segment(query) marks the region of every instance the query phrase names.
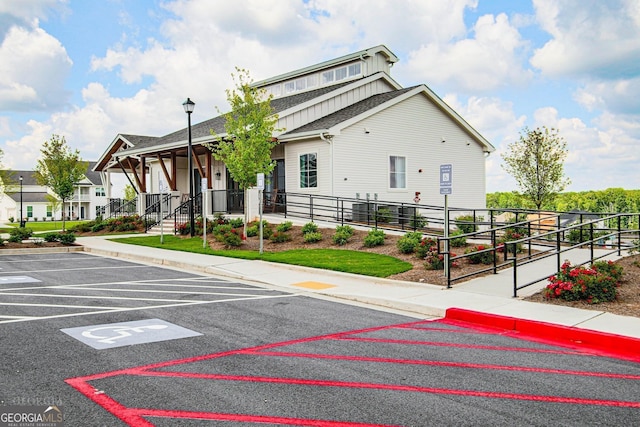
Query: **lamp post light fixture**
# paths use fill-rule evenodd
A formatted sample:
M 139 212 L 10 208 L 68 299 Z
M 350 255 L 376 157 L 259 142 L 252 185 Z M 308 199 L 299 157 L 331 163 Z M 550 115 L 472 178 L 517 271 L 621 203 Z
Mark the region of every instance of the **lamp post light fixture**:
M 23 179 L 22 175 L 19 176 L 20 186 L 20 227 L 25 227 L 23 212 Z
M 184 109 L 187 114 L 188 118 L 188 171 L 189 177 L 188 181 L 189 185 L 189 210 L 190 232 L 190 236 L 193 237 L 195 230 L 194 211 L 193 177 L 192 154 L 192 146 L 191 123 L 191 114 L 194 110 L 196 104 L 188 98 L 183 104 Z

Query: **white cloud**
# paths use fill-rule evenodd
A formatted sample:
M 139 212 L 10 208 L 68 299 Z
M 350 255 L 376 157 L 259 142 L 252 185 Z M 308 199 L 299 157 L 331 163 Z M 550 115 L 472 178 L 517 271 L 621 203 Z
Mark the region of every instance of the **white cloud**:
M 481 16 L 475 24 L 473 30 L 475 37 L 462 39 L 449 44 L 445 43 L 434 43 L 426 44 L 409 55 L 409 70 L 420 78 L 431 83 L 445 84 L 460 91 L 474 93 L 488 91 L 504 86 L 524 84 L 531 76 L 530 72 L 522 68 L 520 56 L 526 47 L 517 29 L 509 21 L 508 15 L 500 14 L 498 16 L 488 15 Z
M 72 63 L 65 50 L 58 40 L 39 28 L 30 29 L 14 26 L 9 31 L 0 46 L 0 110 L 20 111 L 25 110 L 45 110 L 55 108 L 65 103 L 68 96 L 64 88 L 65 80 L 69 73 Z
M 21 0 L 17 1 L 5 0 L 0 3 L 0 35 L 5 33 L 7 30 L 15 25 L 22 26 L 30 26 L 34 24 L 34 20 L 41 19 L 46 19 L 52 12 L 59 12 L 63 14 L 68 12 L 67 6 L 68 0 Z
M 640 72 L 640 3 L 636 0 L 568 0 L 560 2 L 553 0 L 533 0 L 539 25 L 553 37 L 542 47 L 536 50 L 531 59 L 531 64 L 546 74 L 552 76 L 568 75 L 595 76 L 606 79 L 626 78 L 636 75 Z
M 590 111 L 597 109 L 601 111 L 605 109 L 612 112 L 624 114 L 640 114 L 640 77 L 636 77 L 629 79 L 622 79 L 611 81 L 598 81 L 588 82 L 574 93 L 574 99 Z
M 565 175 L 571 179 L 572 183 L 567 191 L 581 191 L 613 187 L 621 187 L 631 189 L 640 188 L 640 176 L 637 172 L 638 156 L 638 148 L 640 144 L 640 123 L 632 118 L 627 119 L 606 113 L 599 117 L 594 122 L 597 126 L 590 126 L 578 118 L 566 118 L 558 117 L 558 112 L 554 107 L 541 108 L 535 112 L 535 126 L 555 127 L 567 142 L 568 155 L 565 164 Z

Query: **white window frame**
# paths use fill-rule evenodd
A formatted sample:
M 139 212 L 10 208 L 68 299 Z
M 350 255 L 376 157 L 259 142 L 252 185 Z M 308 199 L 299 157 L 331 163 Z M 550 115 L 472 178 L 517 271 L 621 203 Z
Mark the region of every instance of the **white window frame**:
M 313 152 L 309 153 L 303 153 L 299 154 L 299 159 L 298 163 L 299 167 L 299 189 L 307 189 L 318 188 L 318 165 L 317 167 L 318 157 L 317 152 Z M 309 156 L 313 156 L 313 159 L 315 162 L 314 168 L 309 167 L 310 161 Z M 304 171 L 302 165 L 304 156 L 306 158 L 305 163 L 305 167 Z M 315 177 L 315 181 L 311 182 L 311 177 L 312 173 Z
M 342 67 L 340 67 L 335 69 L 335 80 L 338 81 L 346 79 L 348 76 L 348 70 L 346 66 Z
M 335 73 L 333 69 L 322 72 L 322 84 L 324 85 L 332 83 L 335 79 Z
M 388 166 L 389 188 L 391 190 L 407 190 L 407 157 L 403 155 L 391 155 L 390 153 L 389 158 Z M 395 170 L 398 165 L 392 160 L 396 159 L 396 162 L 401 159 L 403 160 L 403 164 L 404 170 L 400 171 Z M 398 178 L 402 178 L 400 182 Z M 400 183 L 403 186 L 399 186 Z
M 358 62 L 357 63 L 351 64 L 348 67 L 348 77 L 354 77 L 362 74 L 362 63 Z M 357 71 L 356 69 L 357 66 Z

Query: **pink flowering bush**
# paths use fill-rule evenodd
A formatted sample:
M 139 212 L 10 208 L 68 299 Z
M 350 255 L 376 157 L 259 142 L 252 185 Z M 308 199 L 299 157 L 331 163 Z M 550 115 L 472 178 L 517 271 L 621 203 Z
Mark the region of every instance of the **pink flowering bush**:
M 560 298 L 569 301 L 573 301 L 584 300 L 591 304 L 615 300 L 617 297 L 617 289 L 622 276 L 622 268 L 609 261 L 599 261 L 593 264 L 591 268 L 583 267 L 573 267 L 567 260 L 561 267 L 561 271 L 548 279 L 549 283 L 544 290 L 544 298 L 549 299 Z
M 435 246 L 431 246 L 424 259 L 425 261 L 425 268 L 428 270 L 444 270 L 444 254 L 438 254 L 438 248 Z M 453 261 L 449 260 L 450 267 L 458 267 L 459 265 L 457 261 Z M 450 253 L 450 258 L 458 256 L 454 253 Z
M 480 264 L 480 263 L 488 265 L 494 263 L 495 253 L 491 249 L 493 248 L 490 246 L 479 245 L 477 246 L 471 247 L 465 250 L 465 254 L 469 254 L 468 260 L 472 264 Z

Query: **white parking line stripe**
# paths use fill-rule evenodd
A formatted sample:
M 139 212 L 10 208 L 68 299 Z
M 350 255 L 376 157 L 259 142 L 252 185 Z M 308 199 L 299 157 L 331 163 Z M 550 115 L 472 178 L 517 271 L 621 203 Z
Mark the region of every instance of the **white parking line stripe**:
M 97 270 L 120 269 L 145 268 L 153 268 L 153 266 L 141 265 L 131 265 L 129 266 L 122 266 L 94 267 L 72 268 L 60 269 L 38 270 L 29 270 L 25 272 L 30 274 L 33 273 L 54 272 L 76 271 L 78 270 L 82 271 L 87 270 Z M 14 273 L 16 272 L 0 272 L 0 274 L 7 274 Z
M 194 305 L 213 304 L 227 302 L 245 301 L 265 299 L 283 298 L 298 296 L 300 294 L 284 294 L 286 295 L 264 296 L 260 296 L 248 298 L 235 298 L 222 300 L 208 301 L 200 301 L 181 304 L 172 304 L 153 306 L 140 307 L 122 308 L 111 310 L 106 310 L 91 312 L 72 313 L 57 315 L 46 316 L 23 319 L 17 319 L 2 321 L 0 321 L 0 324 L 12 323 L 35 320 L 44 320 L 58 318 L 81 316 L 96 314 L 142 310 L 156 309 L 161 308 L 169 308 Z
M 61 286 L 57 289 L 75 290 L 77 289 L 81 290 L 98 291 L 123 292 L 155 293 L 183 294 L 194 295 L 210 295 L 233 296 L 257 296 L 259 295 L 245 294 L 232 293 L 216 292 L 199 292 L 181 291 L 159 290 L 137 289 L 104 288 L 82 287 L 71 287 Z M 73 297 L 73 295 L 68 295 L 69 297 Z
M 201 289 L 213 289 L 240 290 L 263 291 L 273 292 L 274 290 L 270 289 L 253 287 L 215 286 L 190 285 L 186 284 L 177 284 L 155 283 L 126 282 L 125 282 L 113 282 L 107 284 L 112 285 L 128 285 L 143 286 L 166 287 L 192 288 Z M 94 284 L 86 284 L 64 285 L 51 286 L 55 288 L 60 287 L 66 287 L 71 288 L 89 286 L 87 287 L 107 285 L 104 283 L 98 283 Z
M 27 316 L 16 316 L 0 315 L 0 318 L 15 319 L 29 319 L 33 317 Z
M 187 300 L 165 299 L 157 299 L 151 298 L 147 299 L 124 297 L 109 297 L 81 295 L 70 295 L 48 294 L 26 293 L 10 292 L 8 293 L 3 293 L 2 295 L 24 296 L 35 297 L 65 298 L 72 299 L 104 299 L 123 300 L 146 301 L 153 301 L 176 302 L 198 302 L 195 300 Z
M 75 305 L 69 305 L 47 304 L 23 303 L 12 303 L 0 302 L 0 305 L 11 306 L 16 306 L 39 307 L 44 307 L 67 308 L 91 308 L 104 309 L 115 310 L 123 307 L 94 306 L 86 305 L 81 306 Z

